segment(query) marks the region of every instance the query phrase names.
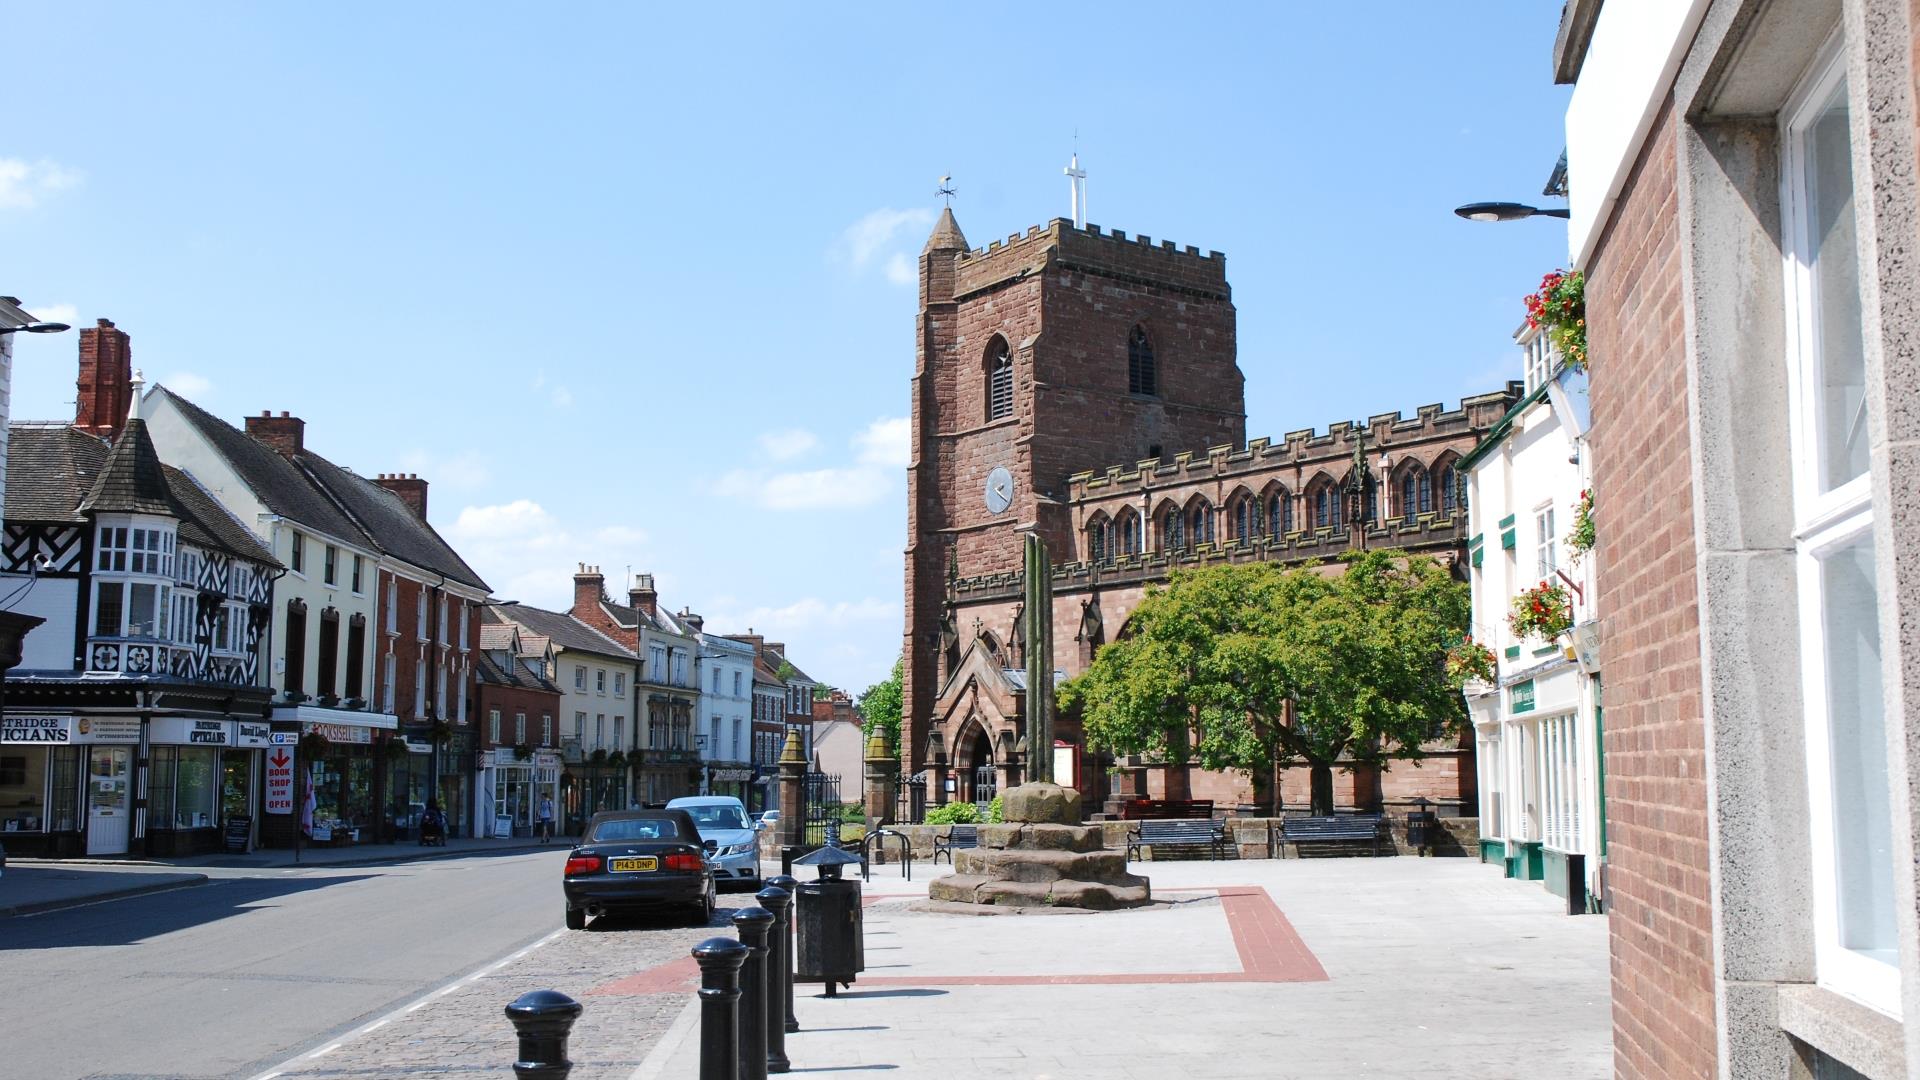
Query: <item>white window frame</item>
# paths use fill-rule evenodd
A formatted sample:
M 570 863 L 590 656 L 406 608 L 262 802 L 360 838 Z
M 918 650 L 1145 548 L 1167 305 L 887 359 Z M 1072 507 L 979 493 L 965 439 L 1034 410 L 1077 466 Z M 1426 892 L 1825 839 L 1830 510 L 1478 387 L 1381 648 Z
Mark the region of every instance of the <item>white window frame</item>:
M 1535 508 L 1533 514 L 1536 531 L 1536 567 L 1540 580 L 1551 582 L 1560 565 L 1556 515 L 1554 504 L 1550 501 Z
M 614 672 L 613 692 L 616 697 L 624 697 L 626 693 L 626 681 L 624 672 Z
M 1848 82 L 1840 30 L 1826 43 L 1780 114 L 1782 226 L 1781 250 L 1786 289 L 1787 371 L 1797 585 L 1809 808 L 1816 973 L 1818 983 L 1896 1017 L 1901 1016 L 1898 960 L 1885 961 L 1843 946 L 1840 931 L 1839 856 L 1834 839 L 1836 813 L 1830 745 L 1832 720 L 1828 707 L 1826 613 L 1821 581 L 1824 559 L 1865 537 L 1873 541 L 1874 511 L 1870 470 L 1830 490 L 1821 491 L 1824 461 L 1817 396 L 1821 377 L 1813 265 L 1804 260 L 1808 249 L 1805 135 L 1833 95 Z M 1853 196 L 1856 215 L 1872 204 L 1856 182 Z M 1847 87 L 1849 110 L 1860 109 L 1860 96 Z M 1861 148 L 1850 140 L 1854 166 L 1861 162 Z
M 427 599 L 425 590 L 423 587 L 416 595 L 416 639 L 423 642 L 428 640 L 427 633 L 428 620 L 427 611 Z
M 574 686 L 575 690 L 584 692 L 586 688 L 586 674 L 587 670 L 584 665 L 575 665 L 574 674 Z
M 339 550 L 335 545 L 329 544 L 325 546 L 323 557 L 323 584 L 330 586 L 337 586 L 339 558 Z
M 489 712 L 488 721 L 489 726 L 488 737 L 490 744 L 496 745 L 500 744 L 501 722 L 501 710 L 497 708 L 490 708 Z

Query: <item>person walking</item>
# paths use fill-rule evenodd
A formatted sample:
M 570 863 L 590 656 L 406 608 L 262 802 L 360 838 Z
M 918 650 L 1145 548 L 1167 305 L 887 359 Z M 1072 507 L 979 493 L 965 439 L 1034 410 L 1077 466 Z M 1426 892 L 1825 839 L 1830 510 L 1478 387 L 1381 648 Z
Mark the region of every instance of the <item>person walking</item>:
M 544 845 L 550 841 L 553 835 L 554 815 L 554 805 L 550 795 L 543 795 L 540 803 L 539 810 L 540 843 Z

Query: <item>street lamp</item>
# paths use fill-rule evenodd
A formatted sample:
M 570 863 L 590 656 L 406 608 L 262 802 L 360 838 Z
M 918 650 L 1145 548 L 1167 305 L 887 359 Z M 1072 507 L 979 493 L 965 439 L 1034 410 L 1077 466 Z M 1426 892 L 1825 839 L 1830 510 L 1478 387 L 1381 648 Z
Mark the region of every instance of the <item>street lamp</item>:
M 19 332 L 40 334 L 62 332 L 71 328 L 68 324 L 53 321 L 37 320 L 19 306 L 19 301 L 13 297 L 0 297 L 0 334 Z
M 1566 219 L 1570 217 L 1570 211 L 1566 208 L 1540 208 L 1514 202 L 1475 202 L 1456 207 L 1454 213 L 1467 220 L 1483 222 L 1501 222 L 1514 221 L 1536 216 Z

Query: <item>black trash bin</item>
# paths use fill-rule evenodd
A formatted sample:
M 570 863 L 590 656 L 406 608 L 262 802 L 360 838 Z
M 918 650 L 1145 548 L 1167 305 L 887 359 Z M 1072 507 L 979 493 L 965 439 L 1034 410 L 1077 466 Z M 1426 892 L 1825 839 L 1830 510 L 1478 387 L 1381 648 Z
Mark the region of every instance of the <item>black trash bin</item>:
M 796 939 L 795 982 L 824 982 L 826 996 L 835 997 L 838 988 L 850 985 L 858 973 L 864 970 L 864 948 L 860 882 L 841 878 L 844 867 L 861 863 L 859 856 L 840 848 L 830 835 L 827 845 L 793 861 L 795 866 L 814 866 L 818 872 L 817 880 L 801 882 L 794 892 L 794 919 Z
M 1425 808 L 1426 800 L 1422 799 L 1418 801 L 1422 808 L 1407 813 L 1406 835 L 1408 848 L 1424 855 L 1436 843 L 1438 836 L 1437 814 Z

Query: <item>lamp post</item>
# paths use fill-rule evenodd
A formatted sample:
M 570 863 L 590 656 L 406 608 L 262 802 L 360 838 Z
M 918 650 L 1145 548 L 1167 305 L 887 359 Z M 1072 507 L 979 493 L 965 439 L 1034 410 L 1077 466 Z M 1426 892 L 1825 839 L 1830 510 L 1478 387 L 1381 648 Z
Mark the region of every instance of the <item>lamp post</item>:
M 37 334 L 56 333 L 70 329 L 68 324 L 37 319 L 20 307 L 17 298 L 0 295 L 0 401 L 5 401 L 10 392 L 12 335 L 20 332 Z M 24 636 L 43 622 L 42 618 L 0 610 L 0 712 L 4 711 L 6 672 L 21 662 Z M 0 454 L 0 500 L 4 499 L 4 454 Z M 8 420 L 4 412 L 0 409 L 0 426 Z M 4 862 L 4 849 L 0 849 L 0 862 Z M 36 564 L 32 570 L 36 575 L 39 568 Z
M 1531 217 L 1570 218 L 1570 211 L 1566 208 L 1541 208 L 1513 202 L 1475 202 L 1456 207 L 1453 213 L 1464 219 L 1479 222 L 1504 222 L 1521 220 Z

